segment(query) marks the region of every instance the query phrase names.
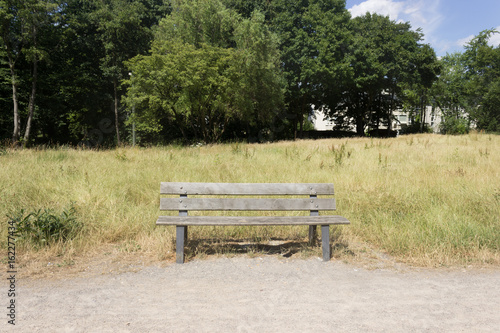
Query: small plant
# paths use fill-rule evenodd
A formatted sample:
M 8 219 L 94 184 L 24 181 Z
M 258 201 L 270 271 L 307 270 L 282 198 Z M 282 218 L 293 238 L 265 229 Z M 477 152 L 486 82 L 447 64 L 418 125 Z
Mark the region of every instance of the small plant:
M 65 209 L 59 214 L 55 213 L 52 209 L 37 210 L 26 214 L 25 210 L 21 209 L 17 212 L 7 217 L 16 223 L 18 236 L 18 240 L 28 242 L 40 246 L 48 245 L 55 242 L 62 241 L 66 241 L 74 238 L 82 228 L 82 224 L 78 222 L 75 216 L 76 212 L 72 203 L 69 209 Z
M 342 143 L 339 148 L 337 148 L 333 145 L 329 148 L 332 153 L 333 153 L 336 166 L 337 165 L 342 165 L 345 158 L 350 158 L 352 152 L 346 150 L 347 143 Z
M 65 260 L 61 263 L 59 263 L 58 262 L 57 267 L 72 266 L 75 264 L 74 260 Z
M 366 142 L 365 145 L 364 149 L 369 149 L 374 147 L 373 138 L 372 139 L 371 137 L 370 144 L 369 146 Z
M 121 161 L 127 161 L 128 159 L 128 158 L 125 153 L 126 152 L 121 152 L 121 153 L 117 151 L 115 154 L 115 158 Z
M 307 155 L 307 157 L 305 159 L 305 161 L 310 161 L 313 155 L 317 153 L 319 150 L 319 146 L 318 146 L 313 150 L 314 151 Z
M 251 152 L 249 149 L 250 148 L 245 148 L 244 157 L 248 159 L 251 158 L 253 158 L 255 154 L 255 150 L 254 148 Z
M 135 241 L 134 240 L 130 240 L 128 241 L 123 243 L 118 247 L 121 252 L 132 253 L 132 252 L 136 252 L 141 250 L 141 246 Z
M 379 161 L 379 166 L 384 167 L 382 168 L 386 168 L 388 165 L 387 157 L 386 155 L 384 160 L 383 162 L 382 155 L 379 151 L 378 163 Z
M 231 144 L 231 150 L 233 154 L 237 154 L 241 153 L 241 144 L 238 142 L 234 142 L 236 143 Z
M 486 148 L 484 152 L 482 149 L 479 149 L 479 155 L 482 157 L 488 157 L 489 155 L 488 149 Z
M 285 156 L 291 160 L 293 160 L 300 157 L 300 154 L 298 149 L 296 148 L 298 147 L 292 147 L 289 149 L 290 148 L 285 148 Z
M 497 189 L 493 195 L 495 199 L 495 200 L 500 201 L 500 189 L 498 189 L 498 191 Z

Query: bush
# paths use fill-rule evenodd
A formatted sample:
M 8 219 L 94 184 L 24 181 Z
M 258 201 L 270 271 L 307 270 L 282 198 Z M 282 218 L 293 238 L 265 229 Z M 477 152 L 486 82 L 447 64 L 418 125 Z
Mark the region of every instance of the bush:
M 461 118 L 457 118 L 452 116 L 453 117 L 448 117 L 444 118 L 444 120 L 440 125 L 440 132 L 443 134 L 457 135 L 464 134 L 468 134 L 470 129 L 469 122 L 465 119 Z
M 52 209 L 37 210 L 26 214 L 25 210 L 21 209 L 17 212 L 6 217 L 16 223 L 18 240 L 23 241 L 37 245 L 48 245 L 55 242 L 62 241 L 66 241 L 74 238 L 82 230 L 82 224 L 78 222 L 75 216 L 76 212 L 72 203 L 69 208 L 63 210 L 60 214 L 56 214 Z
M 407 135 L 407 134 L 426 133 L 433 133 L 433 132 L 432 128 L 427 125 L 429 124 L 424 124 L 422 129 L 421 124 L 417 122 L 414 122 L 409 125 L 403 124 L 401 127 L 400 134 Z

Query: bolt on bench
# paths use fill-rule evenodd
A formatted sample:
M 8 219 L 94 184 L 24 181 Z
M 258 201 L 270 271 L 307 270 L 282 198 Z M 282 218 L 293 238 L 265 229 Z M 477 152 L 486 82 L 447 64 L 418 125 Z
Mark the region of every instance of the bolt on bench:
M 280 225 L 309 225 L 309 242 L 313 243 L 316 236 L 316 226 L 321 225 L 321 233 L 323 256 L 324 261 L 330 260 L 329 225 L 350 224 L 346 218 L 336 215 L 325 215 L 319 216 L 319 211 L 325 210 L 332 211 L 336 209 L 335 198 L 318 198 L 317 195 L 334 195 L 334 189 L 333 184 L 294 183 L 195 183 L 161 182 L 160 194 L 169 195 L 178 195 L 180 197 L 160 198 L 160 210 L 173 211 L 178 211 L 180 216 L 159 216 L 156 225 L 176 225 L 176 263 L 184 263 L 184 245 L 187 238 L 187 226 L 257 226 Z M 310 216 L 188 216 L 188 211 L 310 211 Z M 308 196 L 304 198 L 249 198 L 244 196 Z M 232 198 L 188 198 L 188 195 L 233 196 Z

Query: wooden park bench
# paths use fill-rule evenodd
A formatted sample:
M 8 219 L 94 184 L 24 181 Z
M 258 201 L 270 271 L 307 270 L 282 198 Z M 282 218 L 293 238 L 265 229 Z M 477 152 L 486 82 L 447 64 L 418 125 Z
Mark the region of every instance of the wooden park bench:
M 309 242 L 313 243 L 316 237 L 316 226 L 321 225 L 321 233 L 323 256 L 324 261 L 330 260 L 329 226 L 333 225 L 350 223 L 345 217 L 334 215 L 319 215 L 319 211 L 333 211 L 336 207 L 335 198 L 318 198 L 318 195 L 332 196 L 334 192 L 333 184 L 283 183 L 195 183 L 161 182 L 160 194 L 167 195 L 179 195 L 179 197 L 168 197 L 160 199 L 160 210 L 179 211 L 179 216 L 159 216 L 156 225 L 176 225 L 176 263 L 184 263 L 184 245 L 187 238 L 188 226 L 258 226 L 281 225 L 309 225 Z M 310 211 L 310 216 L 188 216 L 188 211 Z M 191 198 L 190 195 L 201 196 L 224 196 L 224 198 L 204 197 Z M 301 198 L 291 198 L 286 196 L 308 196 Z M 260 198 L 251 198 L 247 196 L 257 196 Z

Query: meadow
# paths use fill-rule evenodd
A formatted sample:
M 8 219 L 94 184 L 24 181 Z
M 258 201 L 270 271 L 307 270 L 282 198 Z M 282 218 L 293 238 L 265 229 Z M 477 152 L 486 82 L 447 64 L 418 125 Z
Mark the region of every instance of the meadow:
M 7 253 L 8 217 L 47 209 L 56 214 L 69 210 L 80 227 L 70 237 L 35 241 L 29 237 L 20 237 L 17 242 L 18 259 L 23 264 L 36 261 L 72 262 L 74 258 L 88 254 L 96 255 L 112 247 L 117 251 L 138 253 L 161 261 L 173 261 L 175 254 L 175 228 L 155 226 L 156 217 L 166 213 L 159 211 L 159 189 L 161 181 L 221 182 L 334 182 L 338 214 L 349 218 L 351 225 L 333 228 L 333 257 L 348 261 L 369 250 L 377 251 L 409 265 L 430 267 L 471 265 L 486 266 L 500 266 L 500 136 L 477 133 L 462 136 L 448 136 L 425 134 L 386 139 L 365 138 L 310 140 L 256 144 L 237 143 L 186 147 L 174 146 L 139 148 L 126 147 L 109 150 L 76 149 L 68 147 L 15 150 L 7 148 L 0 151 L 0 238 L 2 252 Z M 234 255 L 237 248 L 226 245 L 240 240 L 257 246 L 248 246 L 247 256 L 266 249 L 258 246 L 277 239 L 301 244 L 294 255 L 320 255 L 320 247 L 307 247 L 307 227 L 299 227 L 194 227 L 190 229 L 190 238 L 195 240 L 187 251 L 188 259 L 219 255 Z

